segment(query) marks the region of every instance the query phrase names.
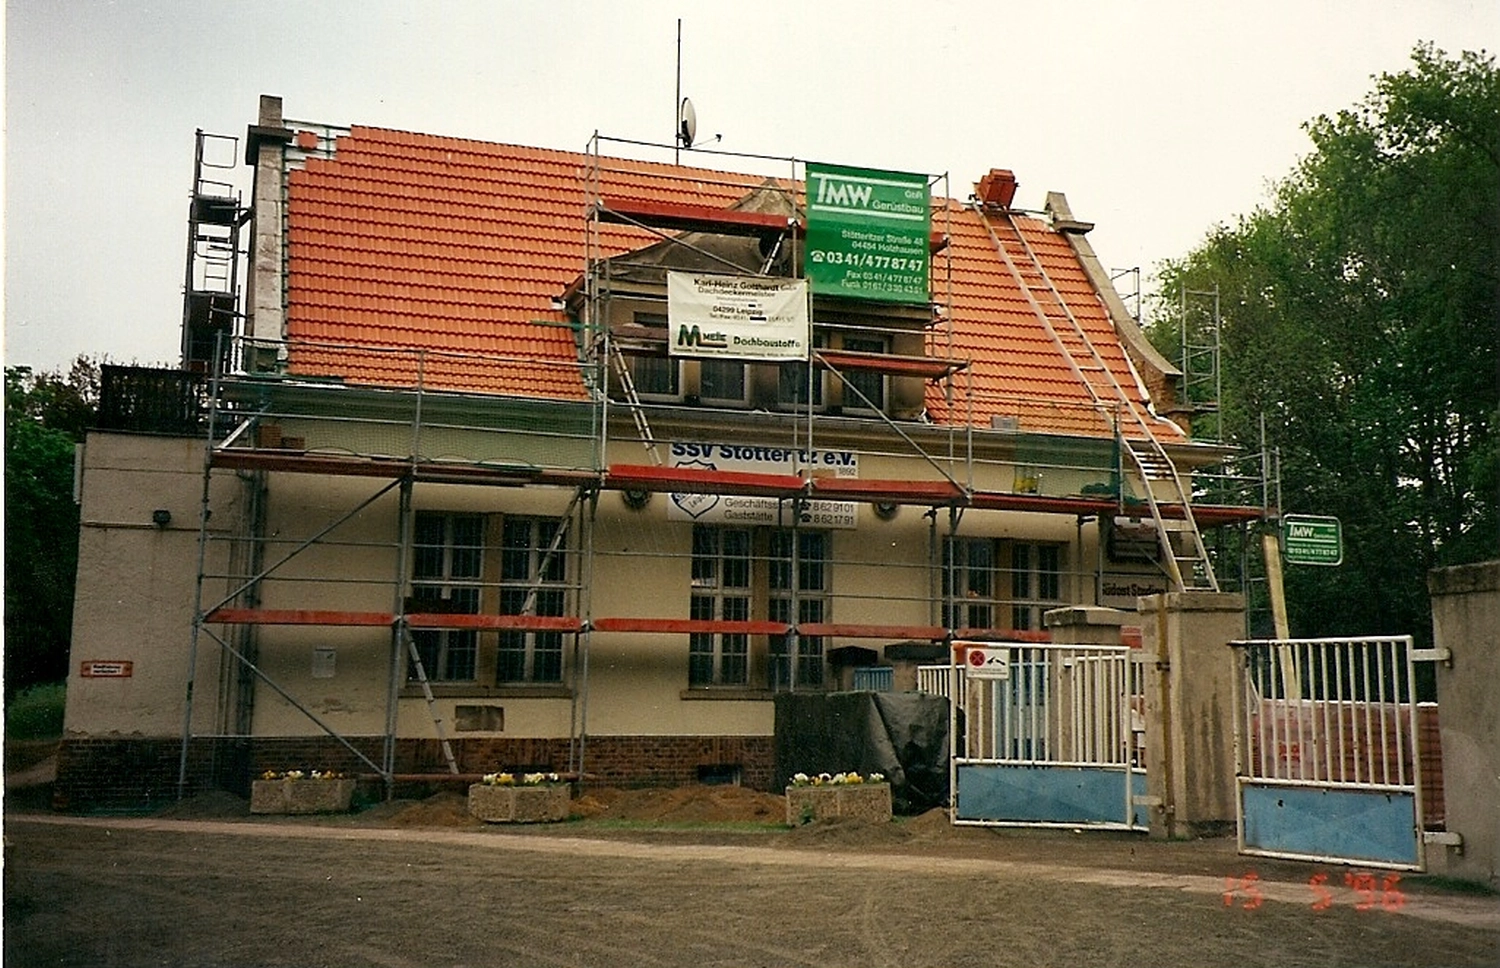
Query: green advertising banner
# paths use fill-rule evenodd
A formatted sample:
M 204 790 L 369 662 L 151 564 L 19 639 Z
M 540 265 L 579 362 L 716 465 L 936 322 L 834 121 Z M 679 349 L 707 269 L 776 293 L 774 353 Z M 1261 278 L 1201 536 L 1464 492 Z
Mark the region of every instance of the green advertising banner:
M 804 271 L 814 293 L 902 303 L 926 303 L 929 299 L 929 259 L 930 205 L 925 175 L 812 164 L 807 164 L 807 232 Z

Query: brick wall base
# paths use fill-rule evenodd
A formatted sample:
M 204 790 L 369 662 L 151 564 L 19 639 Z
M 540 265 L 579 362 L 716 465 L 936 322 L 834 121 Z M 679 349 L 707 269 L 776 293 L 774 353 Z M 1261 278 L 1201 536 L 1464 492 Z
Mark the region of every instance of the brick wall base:
M 587 738 L 582 745 L 585 784 L 600 786 L 675 786 L 697 782 L 708 772 L 721 778 L 731 775 L 746 787 L 770 793 L 775 769 L 772 736 L 736 736 L 726 737 L 608 736 Z M 59 749 L 57 778 L 53 788 L 53 809 L 67 811 L 150 810 L 177 800 L 181 740 L 168 738 L 71 737 L 63 740 Z M 321 736 L 222 740 L 196 739 L 189 742 L 185 795 L 220 788 L 248 798 L 251 782 L 266 770 L 317 769 L 364 775 L 373 771 L 333 737 Z M 568 771 L 570 746 L 568 739 L 462 738 L 449 740 L 461 773 Z M 397 739 L 394 771 L 399 774 L 444 774 L 448 770 L 437 739 Z M 383 762 L 384 737 L 346 737 L 349 743 L 376 764 Z M 414 782 L 405 788 L 410 795 L 421 795 L 426 785 Z

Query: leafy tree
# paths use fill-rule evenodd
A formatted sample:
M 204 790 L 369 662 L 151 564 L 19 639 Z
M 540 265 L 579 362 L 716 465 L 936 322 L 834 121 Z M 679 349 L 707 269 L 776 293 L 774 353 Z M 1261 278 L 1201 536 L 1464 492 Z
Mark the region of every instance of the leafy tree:
M 99 364 L 80 356 L 68 373 L 34 373 L 27 367 L 5 368 L 5 696 L 7 703 L 23 688 L 37 683 L 58 681 L 66 677 L 77 560 L 79 517 L 73 498 L 74 450 L 93 421 L 98 402 Z
M 1376 77 L 1373 91 L 1353 107 L 1306 124 L 1314 149 L 1274 190 L 1268 204 L 1215 229 L 1188 256 L 1161 266 L 1162 293 L 1218 288 L 1222 299 L 1221 423 L 1224 439 L 1258 450 L 1260 416 L 1265 415 L 1268 443 L 1283 455 L 1284 512 L 1335 514 L 1344 523 L 1345 563 L 1339 568 L 1288 568 L 1286 578 L 1289 610 L 1295 634 L 1430 633 L 1430 612 L 1424 579 L 1429 568 L 1500 556 L 1500 385 L 1496 335 L 1500 320 L 1500 74 L 1491 55 L 1466 51 L 1455 59 L 1425 43 L 1414 50 L 1410 69 Z M 1151 336 L 1163 350 L 1178 347 L 1181 326 L 1169 295 L 1157 307 Z

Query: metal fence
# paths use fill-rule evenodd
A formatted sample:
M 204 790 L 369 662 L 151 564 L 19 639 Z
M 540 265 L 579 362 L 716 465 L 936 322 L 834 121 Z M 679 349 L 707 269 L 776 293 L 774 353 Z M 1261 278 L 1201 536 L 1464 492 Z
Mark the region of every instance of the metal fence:
M 1235 641 L 1241 674 L 1234 696 L 1238 833 L 1242 853 L 1413 869 L 1424 867 L 1422 755 L 1413 663 L 1436 656 L 1413 648 L 1410 636 L 1346 639 Z
M 1148 822 L 1137 803 L 1144 792 L 1144 766 L 1141 760 L 1141 705 L 1131 648 L 1118 646 L 1015 643 L 962 643 L 957 678 L 963 690 L 952 717 L 956 752 L 954 759 L 955 823 L 1044 826 L 1062 825 L 1136 829 Z

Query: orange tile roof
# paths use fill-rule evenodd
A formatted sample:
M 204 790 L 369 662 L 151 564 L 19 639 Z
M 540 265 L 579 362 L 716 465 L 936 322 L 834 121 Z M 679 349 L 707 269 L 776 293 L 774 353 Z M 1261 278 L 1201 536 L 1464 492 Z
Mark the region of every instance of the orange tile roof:
M 600 195 L 726 208 L 765 181 L 766 177 L 613 158 L 596 160 L 589 155 L 355 126 L 328 157 L 310 157 L 288 176 L 286 326 L 294 372 L 379 384 L 422 382 L 428 387 L 584 400 L 577 345 L 565 315 L 551 304 L 585 269 L 586 256 L 610 257 L 659 241 L 660 236 L 634 226 L 598 223 L 590 253 L 587 202 Z M 1020 430 L 1100 436 L 1109 432 L 973 210 L 956 201 L 937 201 L 933 229 L 951 234 L 951 245 L 933 261 L 934 301 L 949 303 L 951 262 L 951 328 L 937 326 L 929 340 L 930 355 L 970 360 L 951 408 L 935 384 L 926 401 L 931 419 L 990 426 L 992 417 L 1017 417 Z M 1144 401 L 1107 314 L 1064 237 L 1034 218 L 1015 220 L 1071 310 L 1135 406 Z M 1152 429 L 1175 437 L 1173 425 L 1157 420 Z

